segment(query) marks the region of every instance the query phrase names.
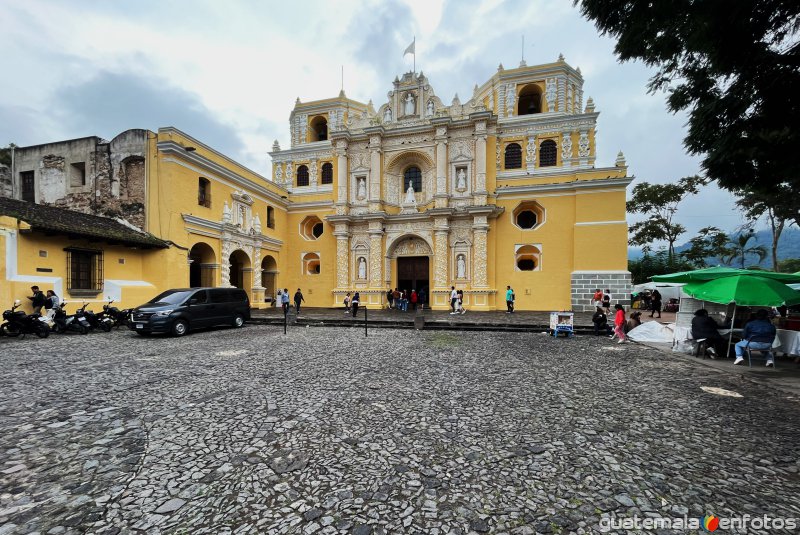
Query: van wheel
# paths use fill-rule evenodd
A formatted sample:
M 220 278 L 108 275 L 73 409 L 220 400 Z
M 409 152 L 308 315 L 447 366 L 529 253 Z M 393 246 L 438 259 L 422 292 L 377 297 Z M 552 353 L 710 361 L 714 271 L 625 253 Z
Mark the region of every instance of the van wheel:
M 188 331 L 188 323 L 184 320 L 176 320 L 172 328 L 172 335 L 179 337 L 185 335 Z
M 244 326 L 245 322 L 243 315 L 240 314 L 236 314 L 233 320 L 233 326 L 237 328 L 240 328 Z

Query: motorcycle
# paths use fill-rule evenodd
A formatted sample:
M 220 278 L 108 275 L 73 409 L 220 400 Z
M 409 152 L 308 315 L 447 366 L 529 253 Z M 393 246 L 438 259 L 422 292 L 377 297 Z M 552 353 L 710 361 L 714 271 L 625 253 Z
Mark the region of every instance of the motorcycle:
M 70 331 L 78 332 L 81 334 L 88 334 L 91 326 L 86 318 L 82 315 L 75 314 L 69 315 L 67 314 L 65 308 L 68 302 L 62 302 L 56 309 L 53 319 L 54 324 L 53 328 L 54 332 L 63 333 Z
M 44 322 L 40 314 L 27 314 L 23 311 L 16 310 L 21 304 L 21 300 L 15 300 L 11 309 L 3 312 L 3 317 L 4 323 L 0 326 L 0 330 L 5 335 L 12 337 L 28 334 L 35 334 L 40 338 L 45 338 L 49 336 L 50 330 L 49 326 Z
M 76 313 L 76 315 L 80 315 L 87 320 L 91 328 L 99 328 L 105 332 L 110 332 L 112 325 L 112 320 L 108 317 L 101 316 L 90 310 L 86 310 L 87 304 L 85 301 L 83 305 Z
M 103 311 L 98 315 L 112 319 L 112 325 L 117 328 L 121 325 L 127 325 L 130 320 L 130 314 L 132 309 L 123 309 L 121 310 L 116 307 L 111 306 L 114 301 L 113 300 L 109 300 L 108 304 L 103 305 Z

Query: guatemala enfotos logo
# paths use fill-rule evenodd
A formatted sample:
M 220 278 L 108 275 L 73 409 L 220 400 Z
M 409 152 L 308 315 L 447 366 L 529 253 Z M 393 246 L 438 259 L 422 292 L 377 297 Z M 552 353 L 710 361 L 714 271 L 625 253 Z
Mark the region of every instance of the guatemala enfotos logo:
M 601 517 L 599 524 L 602 532 L 621 530 L 656 530 L 660 529 L 675 530 L 700 530 L 711 533 L 720 529 L 724 531 L 732 529 L 759 530 L 795 530 L 798 526 L 798 519 L 790 518 L 772 517 L 768 515 L 754 516 L 747 514 L 740 516 L 721 518 L 713 514 L 709 514 L 701 518 L 679 517 L 662 517 L 656 518 L 635 516 L 620 518 Z

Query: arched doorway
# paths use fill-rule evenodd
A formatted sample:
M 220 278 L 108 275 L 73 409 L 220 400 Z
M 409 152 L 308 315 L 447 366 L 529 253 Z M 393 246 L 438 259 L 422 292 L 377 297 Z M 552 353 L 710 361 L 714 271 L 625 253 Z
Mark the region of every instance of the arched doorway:
M 246 290 L 252 287 L 252 269 L 249 256 L 244 251 L 240 250 L 236 250 L 230 255 L 229 260 L 230 269 L 229 274 L 229 281 L 232 286 Z
M 418 236 L 411 235 L 400 239 L 390 246 L 389 257 L 395 259 L 395 286 L 402 290 L 414 290 L 418 292 L 423 289 L 430 296 L 431 268 L 431 262 L 432 250 L 427 241 Z
M 270 255 L 266 255 L 262 260 L 261 265 L 261 286 L 265 289 L 264 292 L 265 297 L 275 297 L 277 290 L 276 284 L 277 268 L 276 260 Z
M 190 262 L 189 269 L 189 287 L 211 287 L 216 286 L 216 256 L 212 247 L 206 243 L 200 242 L 194 245 L 190 250 L 188 257 Z

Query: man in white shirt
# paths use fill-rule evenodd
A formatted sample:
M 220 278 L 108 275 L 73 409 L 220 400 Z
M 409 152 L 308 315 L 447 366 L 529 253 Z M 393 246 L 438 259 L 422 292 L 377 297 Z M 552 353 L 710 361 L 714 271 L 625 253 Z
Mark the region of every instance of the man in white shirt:
M 451 286 L 451 292 L 450 296 L 451 304 L 451 310 L 452 308 L 451 315 L 456 313 L 456 306 L 458 299 L 458 295 L 456 290 L 454 286 Z

